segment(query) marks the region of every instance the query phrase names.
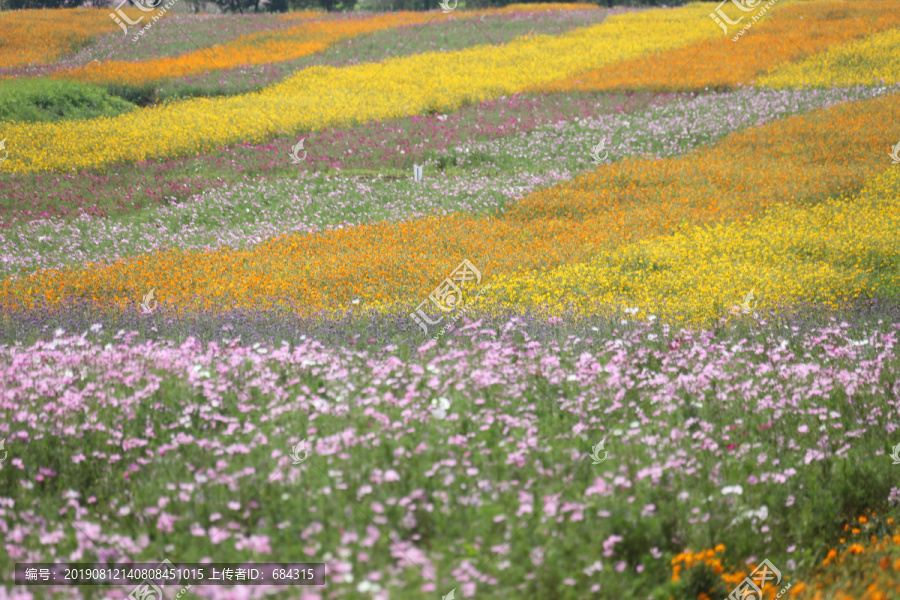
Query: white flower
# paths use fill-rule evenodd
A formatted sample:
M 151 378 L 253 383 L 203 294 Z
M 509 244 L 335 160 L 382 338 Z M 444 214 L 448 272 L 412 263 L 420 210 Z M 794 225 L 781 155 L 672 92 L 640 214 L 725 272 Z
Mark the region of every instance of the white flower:
M 59 337 L 63 335 L 65 333 L 63 328 L 57 328 L 54 332 L 55 337 Z
M 95 324 L 91 325 L 90 330 L 93 332 L 99 332 L 102 328 L 102 324 L 96 323 L 98 324 Z
M 376 593 L 380 591 L 381 587 L 377 583 L 373 583 L 367 580 L 362 580 L 357 586 L 357 590 L 361 593 L 365 593 L 369 592 Z
M 768 516 L 768 511 L 767 506 L 763 506 L 758 510 L 748 510 L 744 512 L 733 520 L 732 524 L 739 522 L 745 519 L 754 519 L 766 520 Z
M 451 404 L 450 400 L 445 397 L 441 397 L 431 401 L 432 409 L 432 413 L 434 417 L 440 420 L 446 418 L 448 409 L 450 408 Z
M 733 486 L 725 486 L 722 490 L 722 494 L 725 495 L 733 494 L 738 495 L 742 495 L 743 491 L 742 486 L 738 485 Z
M 639 307 L 635 307 L 633 308 L 625 308 L 624 311 L 626 314 L 630 314 L 632 315 L 636 314 L 639 310 Z

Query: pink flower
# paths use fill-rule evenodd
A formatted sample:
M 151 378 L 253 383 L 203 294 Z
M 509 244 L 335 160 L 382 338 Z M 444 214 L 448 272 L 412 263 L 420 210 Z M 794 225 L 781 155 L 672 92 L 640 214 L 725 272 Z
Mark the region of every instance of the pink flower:
M 174 524 L 181 518 L 164 512 L 159 515 L 157 522 L 157 530 L 167 533 L 172 533 L 174 530 Z
M 597 477 L 594 483 L 590 487 L 586 489 L 585 496 L 590 496 L 595 494 L 603 496 L 608 494 L 607 493 L 610 489 L 606 481 L 602 477 Z
M 271 554 L 271 550 L 269 537 L 264 535 L 252 535 L 247 538 L 240 540 L 235 543 L 235 549 L 240 551 L 245 549 L 262 554 Z
M 603 542 L 603 546 L 604 550 L 603 555 L 605 557 L 609 557 L 614 555 L 613 546 L 617 543 L 623 540 L 622 536 L 612 535 Z

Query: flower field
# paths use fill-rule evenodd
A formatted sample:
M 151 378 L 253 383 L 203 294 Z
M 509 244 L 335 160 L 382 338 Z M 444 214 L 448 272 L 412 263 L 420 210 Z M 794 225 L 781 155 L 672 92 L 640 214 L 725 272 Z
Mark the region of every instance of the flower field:
M 416 12 L 160 13 L 124 8 L 135 24 L 124 34 L 105 9 L 0 11 L 0 599 L 136 598 L 138 581 L 103 585 L 23 580 L 24 563 L 318 564 L 313 584 L 158 582 L 162 598 L 452 600 L 456 598 L 714 600 L 754 583 L 758 600 L 890 599 L 900 597 L 900 72 L 893 49 L 900 38 L 900 0 L 779 0 L 771 7 L 729 4 L 699 3 L 657 8 L 545 3 Z

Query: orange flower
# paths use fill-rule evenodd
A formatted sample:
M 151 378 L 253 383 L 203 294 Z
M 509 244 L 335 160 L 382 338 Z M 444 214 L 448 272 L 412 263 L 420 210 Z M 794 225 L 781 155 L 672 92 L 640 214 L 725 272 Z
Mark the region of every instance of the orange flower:
M 867 523 L 867 518 L 864 516 L 862 516 L 858 518 L 859 522 L 864 524 Z
M 860 554 L 864 551 L 864 547 L 860 544 L 856 543 L 858 544 L 852 544 L 848 549 L 848 551 L 854 554 Z
M 97 35 L 118 31 L 118 27 L 109 16 L 109 9 L 77 8 L 78 9 L 30 10 L 7 11 L 0 13 L 0 39 L 5 40 L 0 46 L 0 68 L 21 66 L 33 63 L 46 64 L 71 51 L 80 48 L 89 40 Z M 127 7 L 121 9 L 132 21 L 142 14 L 137 8 Z M 35 23 L 40 23 L 40 27 L 36 27 Z
M 728 87 L 751 84 L 755 79 L 781 64 L 805 58 L 810 54 L 822 52 L 832 46 L 850 42 L 900 25 L 900 3 L 886 3 L 882 0 L 864 0 L 856 2 L 805 2 L 801 11 L 796 5 L 778 5 L 737 43 L 732 42 L 731 36 L 704 40 L 676 49 L 622 62 L 538 87 L 545 91 L 688 90 Z M 784 31 L 791 31 L 791 36 L 785 36 Z
M 71 79 L 98 84 L 116 83 L 141 84 L 241 66 L 263 64 L 291 60 L 325 50 L 337 41 L 390 28 L 427 22 L 432 16 L 427 13 L 399 12 L 360 18 L 346 18 L 306 21 L 288 29 L 247 34 L 221 45 L 202 49 L 171 57 L 158 57 L 144 61 L 112 61 L 96 62 L 68 70 L 55 72 L 52 77 L 62 79 Z
M 883 168 L 872 157 L 871 148 L 896 144 L 884 122 L 900 122 L 900 103 L 896 94 L 871 100 L 849 103 L 739 131 L 717 143 L 686 155 L 658 160 L 629 158 L 527 196 L 499 217 L 486 217 L 458 214 L 400 222 L 384 222 L 313 234 L 287 234 L 247 248 L 200 251 L 166 250 L 124 258 L 117 267 L 88 264 L 76 269 L 56 269 L 0 282 L 0 311 L 42 302 L 49 308 L 65 302 L 65 297 L 96 298 L 101 305 L 123 310 L 127 295 L 135 301 L 151 287 L 157 287 L 161 307 L 201 308 L 198 289 L 224 309 L 269 307 L 275 299 L 288 299 L 304 314 L 326 311 L 355 299 L 379 300 L 379 309 L 415 305 L 465 257 L 472 261 L 486 278 L 587 261 L 592 256 L 639 240 L 668 235 L 687 217 L 699 225 L 753 218 L 779 203 L 825 197 L 859 187 Z M 298 285 L 298 265 L 302 265 L 302 282 Z M 842 148 L 840 155 L 826 151 L 834 147 Z M 742 157 L 759 157 L 747 163 Z
M 293 15 L 289 20 L 301 18 L 306 21 L 287 29 L 259 32 L 245 35 L 221 45 L 199 49 L 179 56 L 154 58 L 144 61 L 113 61 L 97 62 L 52 74 L 53 78 L 70 79 L 99 84 L 118 83 L 143 84 L 170 78 L 175 78 L 243 66 L 287 61 L 323 51 L 338 41 L 401 26 L 426 24 L 435 18 L 431 12 L 408 12 L 388 13 L 362 17 L 327 17 L 322 13 L 305 11 L 299 15 Z M 597 6 L 582 4 L 538 4 L 512 6 L 473 12 L 478 13 L 501 14 L 515 12 L 540 12 L 550 10 L 583 10 Z

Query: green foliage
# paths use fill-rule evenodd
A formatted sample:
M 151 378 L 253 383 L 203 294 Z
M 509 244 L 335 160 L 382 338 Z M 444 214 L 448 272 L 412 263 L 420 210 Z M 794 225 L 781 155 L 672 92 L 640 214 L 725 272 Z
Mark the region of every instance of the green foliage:
M 352 11 L 356 6 L 359 0 L 277 0 L 287 3 L 292 10 L 306 10 L 320 8 L 330 12 L 339 11 Z
M 130 111 L 136 108 L 134 104 L 112 94 L 100 87 L 82 83 L 42 78 L 33 79 L 0 81 L 0 122 L 52 122 L 71 119 L 85 119 L 106 116 L 113 117 Z
M 120 98 L 129 103 L 142 107 L 151 105 L 157 101 L 156 88 L 154 84 L 135 85 L 117 84 L 108 84 L 106 87 L 107 92 L 112 95 Z

